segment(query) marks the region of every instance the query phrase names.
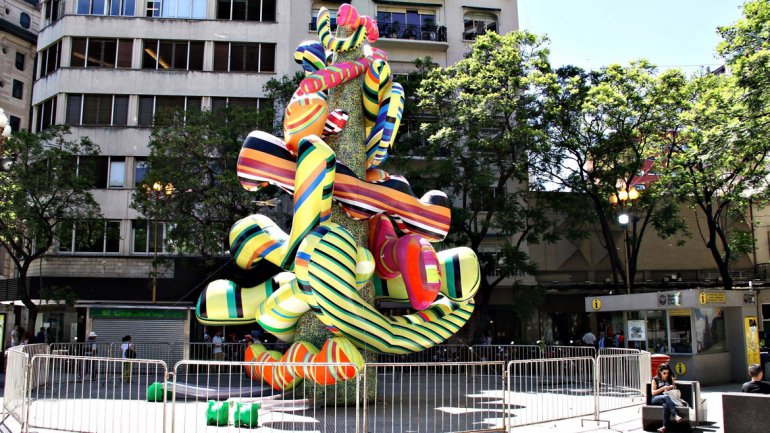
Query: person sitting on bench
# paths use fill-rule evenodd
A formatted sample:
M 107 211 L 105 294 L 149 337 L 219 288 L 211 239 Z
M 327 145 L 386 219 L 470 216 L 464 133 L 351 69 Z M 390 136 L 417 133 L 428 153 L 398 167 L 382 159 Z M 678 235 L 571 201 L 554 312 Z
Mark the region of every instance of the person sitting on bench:
M 665 392 L 676 388 L 675 381 L 675 376 L 668 364 L 663 363 L 659 365 L 657 374 L 653 379 L 651 385 L 652 398 L 651 403 L 654 405 L 662 405 L 664 409 L 663 414 L 663 426 L 657 432 L 664 433 L 670 428 L 671 417 L 673 416 L 676 423 L 680 422 L 682 418 L 677 414 L 674 402 Z

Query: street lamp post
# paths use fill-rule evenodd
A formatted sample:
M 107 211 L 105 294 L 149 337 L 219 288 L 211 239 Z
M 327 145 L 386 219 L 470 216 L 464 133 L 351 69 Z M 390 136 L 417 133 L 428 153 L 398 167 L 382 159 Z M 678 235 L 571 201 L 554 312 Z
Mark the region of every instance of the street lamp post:
M 618 206 L 621 212 L 618 216 L 618 223 L 624 227 L 624 235 L 623 239 L 624 243 L 625 274 L 626 286 L 626 293 L 631 294 L 631 281 L 629 259 L 628 230 L 628 226 L 633 217 L 629 213 L 628 209 L 632 206 L 633 202 L 639 198 L 639 192 L 633 185 L 629 188 L 623 188 L 610 196 L 609 201 L 614 207 Z
M 153 261 L 152 284 L 152 304 L 156 304 L 157 294 L 157 246 L 158 223 L 157 210 L 158 202 L 167 199 L 173 195 L 175 188 L 173 183 L 169 182 L 164 185 L 164 182 L 156 181 L 150 186 L 146 184 L 144 186 L 145 193 L 153 202 L 154 207 L 153 216 Z

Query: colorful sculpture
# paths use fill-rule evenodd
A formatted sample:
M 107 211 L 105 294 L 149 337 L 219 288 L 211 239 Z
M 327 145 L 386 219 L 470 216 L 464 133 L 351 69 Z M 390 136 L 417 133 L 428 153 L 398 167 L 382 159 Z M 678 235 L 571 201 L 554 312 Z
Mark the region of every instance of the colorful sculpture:
M 466 247 L 437 252 L 430 243 L 445 239 L 451 220 L 446 194 L 433 190 L 418 199 L 405 179 L 377 168 L 387 157 L 397 135 L 403 111 L 404 89 L 394 81 L 384 51 L 364 45 L 362 58 L 333 63 L 337 54 L 377 40 L 378 32 L 375 20 L 361 15 L 347 3 L 338 8 L 337 23 L 351 33 L 346 39 L 332 35 L 329 11 L 321 7 L 317 21 L 319 41 L 299 44 L 294 57 L 307 74 L 286 108 L 283 140 L 261 131 L 252 132 L 245 141 L 238 160 L 238 176 L 245 189 L 253 191 L 272 183 L 293 195 L 294 216 L 289 234 L 264 215 L 253 215 L 236 222 L 230 232 L 230 249 L 234 260 L 242 269 L 250 269 L 264 259 L 285 270 L 262 284 L 247 289 L 225 280 L 211 282 L 201 295 L 195 312 L 199 321 L 209 324 L 257 323 L 282 341 L 293 344 L 284 355 L 254 344 L 247 352 L 246 360 L 258 362 L 246 369 L 254 379 L 264 380 L 277 389 L 290 389 L 304 378 L 324 385 L 353 378 L 364 360 L 356 347 L 386 353 L 403 354 L 423 350 L 445 341 L 465 324 L 474 310 L 473 297 L 479 287 L 480 273 L 476 255 Z M 322 139 L 350 127 L 363 128 L 367 171 L 365 180 L 337 160 L 335 153 Z M 360 79 L 362 124 L 351 125 L 347 111 L 330 105 L 328 89 Z M 306 342 L 294 341 L 297 320 L 310 311 L 336 336 L 326 342 L 320 350 Z M 363 299 L 358 291 L 373 279 L 377 298 L 409 303 L 418 313 L 388 318 Z M 349 218 L 370 221 L 369 245 L 359 245 L 346 229 L 330 219 L 332 202 L 339 204 Z M 286 367 L 285 362 L 311 362 L 305 367 Z M 340 367 L 316 366 L 312 363 L 341 363 Z M 393 223 L 405 235 L 399 236 Z

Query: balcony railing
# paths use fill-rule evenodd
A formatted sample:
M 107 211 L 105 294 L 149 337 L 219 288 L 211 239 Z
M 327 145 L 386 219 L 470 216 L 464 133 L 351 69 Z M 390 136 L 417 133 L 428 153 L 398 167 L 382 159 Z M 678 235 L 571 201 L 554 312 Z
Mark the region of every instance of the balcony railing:
M 415 25 L 407 25 L 383 24 L 379 26 L 379 33 L 381 38 L 419 40 L 438 42 L 446 42 L 446 26 L 426 25 L 421 26 Z M 316 20 L 312 20 L 308 26 L 309 31 L 317 31 Z M 331 26 L 331 30 L 335 30 L 337 26 L 336 19 L 332 19 Z
M 379 28 L 380 37 L 394 39 L 420 40 L 438 42 L 447 42 L 446 26 L 426 25 L 411 25 L 389 24 L 381 24 Z

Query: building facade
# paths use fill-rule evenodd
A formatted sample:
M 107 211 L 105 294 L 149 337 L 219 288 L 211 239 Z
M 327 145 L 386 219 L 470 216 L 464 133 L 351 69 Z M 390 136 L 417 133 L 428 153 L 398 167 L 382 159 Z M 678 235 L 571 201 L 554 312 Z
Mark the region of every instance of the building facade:
M 143 333 L 158 306 L 185 311 L 151 324 L 164 326 L 159 338 L 186 339 L 195 317 L 188 311 L 210 276 L 199 273 L 195 265 L 172 258 L 172 264 L 162 269 L 155 283 L 150 280 L 155 252 L 165 255 L 162 222 L 158 228 L 158 242 L 153 235 L 154 227 L 129 205 L 135 188 L 146 181 L 148 143 L 153 114 L 162 107 L 213 109 L 231 104 L 265 105 L 263 87 L 268 81 L 300 70 L 293 60 L 293 49 L 302 41 L 315 38 L 315 20 L 322 5 L 332 11 L 332 18 L 341 1 L 219 0 L 48 0 L 41 4 L 35 81 L 25 89 L 32 92 L 30 127 L 35 132 L 54 124 L 70 124 L 74 136 L 87 136 L 101 147 L 93 193 L 105 218 L 95 226 L 76 222 L 62 231 L 56 249 L 30 271 L 31 285 L 66 287 L 77 294 L 78 308 L 52 307 L 44 309 L 38 321 L 55 328 L 57 340 L 69 341 L 92 330 L 109 336 L 127 327 Z M 446 66 L 460 60 L 475 36 L 491 29 L 503 33 L 517 29 L 516 2 L 508 0 L 386 1 L 352 1 L 360 13 L 378 18 L 381 36 L 376 45 L 388 51 L 394 73 L 409 73 L 416 58 L 430 55 L 439 66 Z M 152 286 L 157 283 L 157 304 L 152 305 Z
M 39 7 L 35 1 L 17 0 L 5 0 L 0 15 L 0 102 L 0 108 L 3 108 L 9 120 L 12 130 L 29 129 L 29 118 L 34 77 L 34 62 L 36 50 L 37 34 L 40 24 L 40 18 Z

